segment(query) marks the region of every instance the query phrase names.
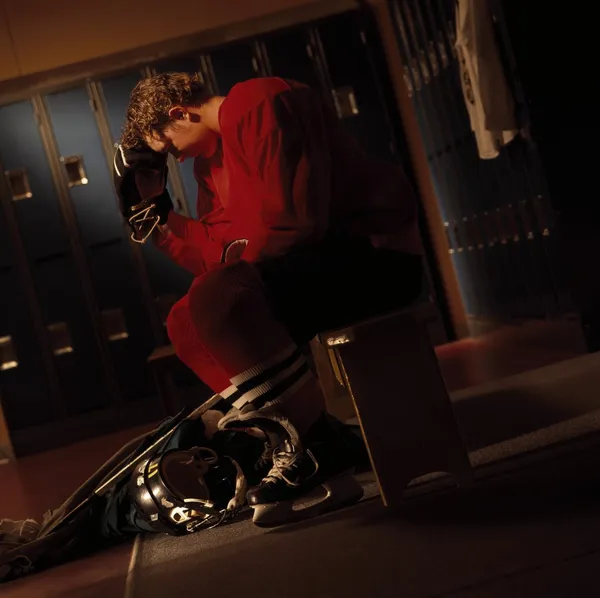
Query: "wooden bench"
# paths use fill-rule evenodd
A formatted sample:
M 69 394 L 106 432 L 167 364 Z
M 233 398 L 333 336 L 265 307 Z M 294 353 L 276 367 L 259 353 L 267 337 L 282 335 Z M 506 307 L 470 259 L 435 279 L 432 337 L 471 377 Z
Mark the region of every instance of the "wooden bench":
M 382 317 L 359 322 L 344 329 L 324 332 L 310 344 L 320 384 L 325 395 L 328 411 L 343 421 L 357 415 L 384 504 L 394 507 L 402 502 L 406 488 L 413 479 L 430 473 L 443 472 L 451 474 L 460 485 L 468 485 L 473 478 L 470 462 L 457 425 L 451 403 L 427 329 L 434 306 L 424 304 Z M 171 345 L 155 349 L 148 361 L 153 370 L 158 392 L 167 414 L 174 413 L 177 405 L 176 388 L 172 378 L 172 370 L 177 358 Z
M 469 485 L 473 480 L 472 468 L 457 425 L 451 403 L 427 329 L 433 307 L 427 303 L 385 316 L 360 322 L 343 329 L 325 332 L 319 335 L 316 342 L 334 355 L 333 370 L 338 369 L 338 373 L 356 412 L 384 504 L 395 507 L 403 501 L 405 489 L 412 480 L 424 475 L 439 472 L 450 473 L 459 485 Z M 332 387 L 332 374 L 327 375 L 321 358 L 317 355 L 317 369 L 321 369 L 322 382 L 329 410 L 335 415 L 343 407 L 344 393 Z

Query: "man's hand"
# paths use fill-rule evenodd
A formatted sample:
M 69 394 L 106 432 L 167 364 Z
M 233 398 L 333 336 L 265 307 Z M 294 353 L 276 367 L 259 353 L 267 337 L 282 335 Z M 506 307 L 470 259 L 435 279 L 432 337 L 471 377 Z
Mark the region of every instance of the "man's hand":
M 113 181 L 119 201 L 119 207 L 122 215 L 132 230 L 132 240 L 143 243 L 150 236 L 157 226 L 165 224 L 173 207 L 172 201 L 166 187 L 168 174 L 167 155 L 155 152 L 146 147 L 139 147 L 128 150 L 119 145 L 115 153 L 113 164 Z

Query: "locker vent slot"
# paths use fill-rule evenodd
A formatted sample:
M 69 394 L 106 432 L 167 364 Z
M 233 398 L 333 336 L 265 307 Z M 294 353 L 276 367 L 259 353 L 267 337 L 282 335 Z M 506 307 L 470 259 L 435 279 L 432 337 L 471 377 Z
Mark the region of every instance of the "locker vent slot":
M 4 371 L 18 367 L 18 362 L 11 336 L 0 337 L 0 371 Z
M 61 161 L 65 168 L 69 187 L 84 185 L 88 184 L 88 181 L 82 156 L 70 156 L 68 157 L 61 157 Z
M 114 309 L 103 310 L 101 313 L 104 329 L 106 336 L 109 341 L 114 341 L 126 339 L 129 337 L 124 314 L 122 309 L 118 308 Z
M 64 322 L 57 322 L 59 323 L 54 323 L 47 326 L 51 348 L 55 356 L 65 355 L 73 352 L 72 342 L 67 324 Z
M 32 194 L 27 173 L 25 169 L 16 169 L 5 171 L 5 175 L 10 189 L 12 200 L 15 201 L 32 198 Z

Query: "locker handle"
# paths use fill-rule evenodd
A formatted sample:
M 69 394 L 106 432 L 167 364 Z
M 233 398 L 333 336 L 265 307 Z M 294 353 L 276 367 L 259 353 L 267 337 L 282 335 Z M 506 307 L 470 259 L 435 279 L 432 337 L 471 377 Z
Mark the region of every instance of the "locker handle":
M 89 181 L 87 177 L 82 156 L 70 156 L 66 157 L 61 157 L 60 160 L 63 163 L 67 177 L 68 186 L 71 188 L 77 186 L 86 185 Z
M 18 367 L 19 364 L 14 346 L 11 336 L 0 337 L 0 371 L 4 371 Z
M 8 170 L 4 172 L 11 194 L 12 201 L 17 201 L 31 198 L 33 195 L 31 189 L 27 172 L 23 167 L 19 169 Z
M 70 333 L 66 322 L 57 322 L 47 326 L 52 351 L 55 356 L 59 356 L 71 353 L 73 353 L 73 347 Z

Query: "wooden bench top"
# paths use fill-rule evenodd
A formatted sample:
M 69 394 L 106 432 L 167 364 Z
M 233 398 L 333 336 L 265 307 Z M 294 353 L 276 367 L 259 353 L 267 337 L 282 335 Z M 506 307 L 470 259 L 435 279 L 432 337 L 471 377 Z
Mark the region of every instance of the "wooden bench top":
M 380 328 L 386 329 L 393 326 L 397 326 L 402 327 L 402 322 L 410 321 L 423 323 L 437 318 L 437 307 L 432 302 L 424 302 L 379 316 L 362 320 L 339 329 L 330 330 L 321 332 L 318 336 L 320 341 L 331 347 L 337 345 L 355 341 L 368 331 Z

